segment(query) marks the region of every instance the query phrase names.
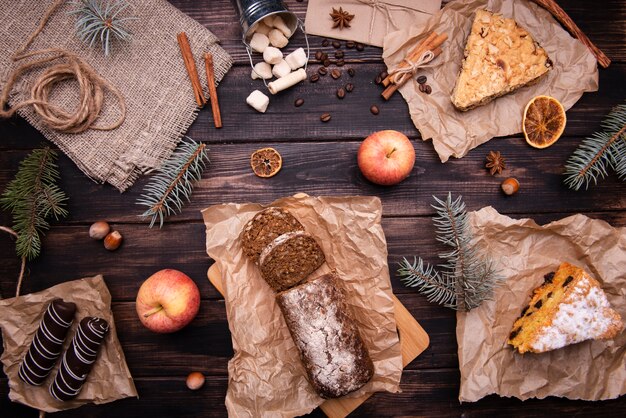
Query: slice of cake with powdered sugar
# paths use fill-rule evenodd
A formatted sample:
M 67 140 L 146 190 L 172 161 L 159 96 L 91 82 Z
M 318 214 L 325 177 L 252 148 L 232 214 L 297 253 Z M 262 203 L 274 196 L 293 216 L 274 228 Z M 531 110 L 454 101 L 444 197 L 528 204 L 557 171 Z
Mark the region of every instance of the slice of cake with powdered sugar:
M 515 322 L 507 342 L 520 353 L 531 352 L 539 353 L 557 349 L 573 344 L 592 339 L 601 340 L 614 338 L 623 328 L 621 317 L 610 305 L 606 295 L 598 282 L 582 269 L 568 263 L 562 263 L 556 272 L 546 275 L 544 284 L 535 290 L 528 306 L 523 309 L 521 315 Z
M 318 394 L 324 398 L 336 398 L 357 390 L 365 385 L 374 375 L 374 366 L 360 334 L 340 280 L 335 274 L 327 274 L 278 294 L 276 299 L 284 317 L 295 344 L 298 349 L 310 383 Z

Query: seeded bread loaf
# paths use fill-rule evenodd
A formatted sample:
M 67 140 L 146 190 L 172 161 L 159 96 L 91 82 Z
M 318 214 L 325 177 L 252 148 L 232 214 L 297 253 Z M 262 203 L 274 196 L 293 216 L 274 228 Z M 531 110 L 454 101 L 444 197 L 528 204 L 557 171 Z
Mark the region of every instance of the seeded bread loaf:
M 360 334 L 338 277 L 333 274 L 326 274 L 316 279 L 277 294 L 277 302 L 283 314 L 308 376 L 308 380 L 319 395 L 324 398 L 334 398 L 342 396 L 361 388 L 371 379 L 374 373 L 374 366 Z
M 276 238 L 281 235 L 288 232 L 305 230 L 303 225 L 292 215 L 286 210 L 276 207 L 269 207 L 259 212 L 245 225 L 241 235 L 242 246 L 244 254 L 257 264 L 262 250 Z
M 295 231 L 283 234 L 276 238 L 264 248 L 259 257 L 259 265 L 262 276 L 273 289 L 278 292 L 288 289 L 304 280 L 325 262 L 325 257 L 319 245 L 311 235 L 304 231 Z
M 610 307 L 608 300 L 599 283 L 582 269 L 568 263 L 562 263 L 556 273 L 546 274 L 544 284 L 534 290 L 529 305 L 523 309 L 521 315 L 515 322 L 507 342 L 519 352 L 545 352 L 590 339 L 612 339 L 624 328 L 620 315 Z
M 499 97 L 525 86 L 535 83 L 552 68 L 552 63 L 546 52 L 532 37 L 528 31 L 518 25 L 514 19 L 503 17 L 485 10 L 477 10 L 465 48 L 462 66 L 453 91 L 451 99 L 454 106 L 461 111 L 466 111 L 485 104 Z

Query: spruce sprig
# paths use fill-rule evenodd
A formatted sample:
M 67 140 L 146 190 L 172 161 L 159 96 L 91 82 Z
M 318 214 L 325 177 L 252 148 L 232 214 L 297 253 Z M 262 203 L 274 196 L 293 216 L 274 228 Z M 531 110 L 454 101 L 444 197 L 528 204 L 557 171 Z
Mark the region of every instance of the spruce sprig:
M 569 158 L 565 166 L 565 176 L 564 183 L 573 190 L 578 190 L 584 185 L 586 190 L 591 183 L 597 184 L 598 180 L 606 177 L 610 169 L 614 170 L 621 180 L 626 180 L 626 103 L 613 108 L 601 125 L 603 129 L 584 140 Z
M 21 162 L 16 176 L 9 184 L 0 198 L 0 204 L 6 210 L 10 210 L 13 216 L 13 229 L 17 233 L 16 250 L 18 256 L 30 260 L 34 259 L 39 255 L 41 248 L 41 236 L 50 226 L 47 220 L 52 217 L 56 219 L 67 216 L 68 212 L 65 208 L 67 197 L 57 184 L 60 176 L 56 163 L 57 153 L 48 147 L 36 149 Z
M 126 22 L 136 20 L 136 17 L 121 17 L 122 12 L 129 7 L 129 3 L 124 0 L 110 1 L 112 0 L 80 0 L 72 2 L 74 9 L 68 13 L 77 16 L 75 27 L 77 34 L 82 41 L 88 42 L 90 47 L 93 47 L 94 43 L 100 41 L 105 56 L 109 55 L 111 48 L 111 44 L 114 38 L 120 41 L 129 41 L 132 35 L 126 26 Z
M 501 281 L 490 258 L 484 254 L 474 240 L 465 206 L 461 196 L 453 201 L 450 192 L 445 201 L 433 196 L 436 202 L 432 207 L 436 210 L 437 214 L 433 219 L 438 241 L 453 249 L 438 256 L 447 262 L 440 265 L 443 271 L 437 271 L 433 266 L 426 263 L 419 257 L 415 257 L 412 263 L 405 258 L 400 264 L 398 272 L 401 281 L 408 287 L 416 287 L 419 292 L 427 296 L 427 300 L 457 310 L 468 311 L 480 305 L 482 301 L 491 297 L 494 287 Z
M 163 165 L 144 188 L 143 193 L 136 203 L 141 205 L 149 207 L 141 216 L 145 218 L 151 217 L 150 228 L 152 228 L 158 218 L 162 228 L 165 216 L 181 212 L 184 202 L 189 201 L 193 190 L 194 182 L 199 181 L 206 166 L 205 160 L 208 161 L 205 144 L 196 142 L 187 137 L 182 140 L 173 154 Z

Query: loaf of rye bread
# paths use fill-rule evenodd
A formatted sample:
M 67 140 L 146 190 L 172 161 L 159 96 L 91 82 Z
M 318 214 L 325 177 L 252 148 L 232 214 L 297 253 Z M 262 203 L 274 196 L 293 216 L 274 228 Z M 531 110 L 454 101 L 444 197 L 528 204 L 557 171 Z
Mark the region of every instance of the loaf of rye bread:
M 324 398 L 334 398 L 343 396 L 364 386 L 374 375 L 374 366 L 360 334 L 339 279 L 335 274 L 326 274 L 314 280 L 307 282 L 278 294 L 276 298 L 295 344 L 298 349 L 310 383 L 319 395 Z
M 244 254 L 251 259 L 254 263 L 258 263 L 260 254 L 264 248 L 279 236 L 285 233 L 295 231 L 303 231 L 304 227 L 297 219 L 286 210 L 276 207 L 269 207 L 259 212 L 245 225 L 241 234 L 241 243 Z
M 276 292 L 286 290 L 300 283 L 324 263 L 325 257 L 320 246 L 310 234 L 304 231 L 293 231 L 281 235 L 275 239 L 264 248 L 259 257 L 259 265 L 262 277 Z

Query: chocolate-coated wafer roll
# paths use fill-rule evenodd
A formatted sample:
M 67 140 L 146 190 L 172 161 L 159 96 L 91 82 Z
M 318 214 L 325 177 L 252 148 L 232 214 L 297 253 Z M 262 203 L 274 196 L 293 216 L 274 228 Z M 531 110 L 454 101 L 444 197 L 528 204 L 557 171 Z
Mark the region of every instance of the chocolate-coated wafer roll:
M 76 304 L 69 302 L 65 302 L 61 299 L 54 299 L 49 305 L 41 321 L 38 329 L 32 341 L 28 351 L 21 364 L 18 374 L 23 381 L 32 385 L 41 385 L 56 363 L 61 353 L 62 347 L 69 328 L 73 321 L 76 309 Z
M 56 376 L 49 389 L 51 395 L 56 399 L 60 401 L 66 401 L 75 398 L 82 388 L 83 384 L 95 361 L 100 347 L 109 327 L 108 323 L 103 319 L 95 317 L 86 317 L 82 319 L 70 345 L 62 357 L 62 361 Z

